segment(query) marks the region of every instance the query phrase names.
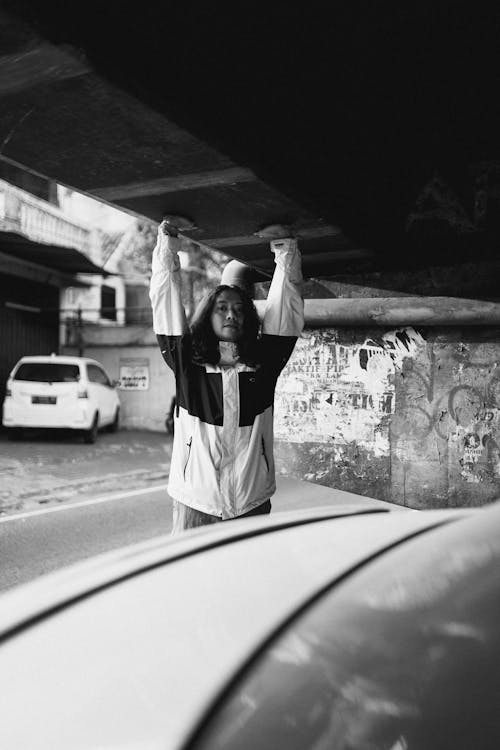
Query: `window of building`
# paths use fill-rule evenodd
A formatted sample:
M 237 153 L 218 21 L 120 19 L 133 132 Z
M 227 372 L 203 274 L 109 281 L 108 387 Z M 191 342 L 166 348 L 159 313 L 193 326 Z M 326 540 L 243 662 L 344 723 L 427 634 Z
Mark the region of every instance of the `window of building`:
M 110 320 L 116 320 L 117 316 L 116 311 L 116 290 L 112 287 L 105 285 L 101 285 L 101 317 Z

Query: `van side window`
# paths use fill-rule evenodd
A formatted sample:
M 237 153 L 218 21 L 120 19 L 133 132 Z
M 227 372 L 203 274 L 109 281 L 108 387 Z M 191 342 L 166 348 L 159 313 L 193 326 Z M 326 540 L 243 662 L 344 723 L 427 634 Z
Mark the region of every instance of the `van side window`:
M 92 364 L 87 364 L 87 372 L 89 381 L 95 383 L 108 386 L 108 388 L 111 384 L 108 377 L 104 371 L 99 367 Z

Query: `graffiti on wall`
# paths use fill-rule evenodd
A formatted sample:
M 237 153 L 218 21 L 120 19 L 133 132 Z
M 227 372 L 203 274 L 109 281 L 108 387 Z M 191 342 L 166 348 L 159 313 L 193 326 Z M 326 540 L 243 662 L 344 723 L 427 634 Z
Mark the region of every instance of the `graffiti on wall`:
M 390 435 L 396 454 L 407 460 L 412 458 L 412 444 L 420 449 L 432 440 L 438 451 L 449 464 L 456 464 L 460 477 L 468 483 L 496 480 L 500 475 L 500 368 L 498 364 L 498 352 L 483 344 L 469 346 L 460 343 L 430 347 L 416 360 L 406 360 L 399 377 L 403 382 L 397 385 L 399 397 L 390 427 Z
M 293 356 L 281 376 L 276 392 L 275 433 L 277 438 L 292 443 L 328 443 L 330 459 L 337 462 L 354 460 L 347 447 L 355 445 L 374 457 L 393 456 L 413 475 L 423 478 L 430 487 L 437 483 L 440 465 L 447 476 L 445 486 L 457 493 L 459 484 L 493 484 L 492 492 L 500 479 L 500 361 L 498 345 L 482 343 L 468 344 L 447 340 L 428 342 L 414 328 L 402 328 L 356 343 L 353 331 L 349 341 L 346 334 L 334 329 L 309 330 L 298 343 Z
M 276 437 L 291 442 L 331 442 L 334 446 L 354 442 L 377 455 L 388 455 L 390 448 L 389 426 L 395 407 L 394 373 L 401 369 L 406 358 L 414 358 L 425 345 L 423 337 L 412 328 L 405 328 L 386 333 L 378 339 L 368 338 L 360 345 L 341 341 L 338 331 L 327 329 L 306 332 L 297 344 L 294 354 L 281 376 L 276 393 L 275 428 Z

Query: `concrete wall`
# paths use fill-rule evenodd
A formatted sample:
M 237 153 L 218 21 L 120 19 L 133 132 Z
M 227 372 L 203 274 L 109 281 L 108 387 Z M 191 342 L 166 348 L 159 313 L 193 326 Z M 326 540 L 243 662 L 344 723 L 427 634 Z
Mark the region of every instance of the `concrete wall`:
M 275 421 L 277 470 L 284 474 L 415 508 L 481 505 L 500 497 L 500 329 L 490 327 L 460 328 L 454 327 L 417 329 L 408 327 L 401 329 L 326 329 L 306 330 L 280 379 L 277 390 Z

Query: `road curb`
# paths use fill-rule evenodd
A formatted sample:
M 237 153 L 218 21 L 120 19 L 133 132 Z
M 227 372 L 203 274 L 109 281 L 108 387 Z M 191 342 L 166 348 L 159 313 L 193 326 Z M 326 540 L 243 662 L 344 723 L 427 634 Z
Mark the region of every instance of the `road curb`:
M 164 470 L 138 470 L 116 474 L 111 474 L 83 481 L 81 480 L 55 485 L 49 489 L 39 490 L 31 490 L 17 494 L 13 496 L 0 498 L 0 516 L 32 507 L 45 506 L 54 503 L 59 503 L 75 498 L 75 496 L 94 491 L 97 487 L 100 493 L 117 491 L 125 488 L 130 489 L 139 489 L 145 486 L 150 482 L 158 482 L 168 480 L 169 467 Z

